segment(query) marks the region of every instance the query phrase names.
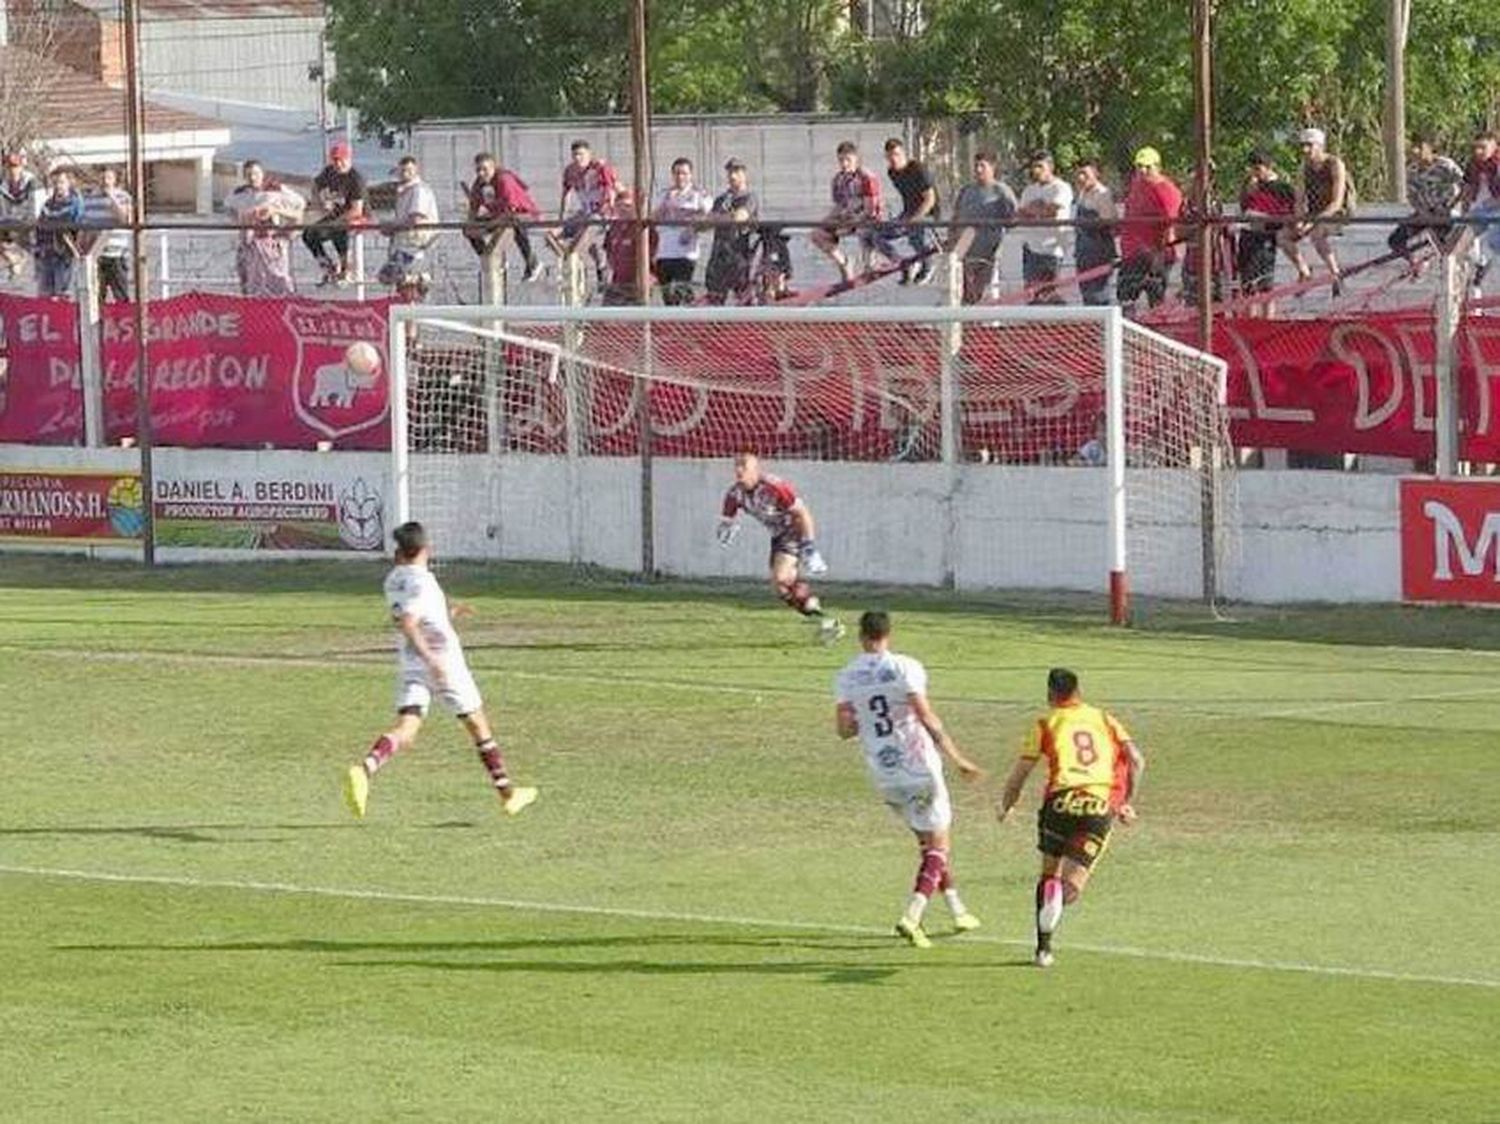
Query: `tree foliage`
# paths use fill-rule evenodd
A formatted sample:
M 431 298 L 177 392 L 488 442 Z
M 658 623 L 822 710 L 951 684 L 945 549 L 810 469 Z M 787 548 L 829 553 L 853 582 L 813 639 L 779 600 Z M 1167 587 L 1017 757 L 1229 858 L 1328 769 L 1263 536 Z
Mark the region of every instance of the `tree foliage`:
M 680 0 L 649 7 L 653 104 L 657 112 L 803 111 L 826 109 L 927 118 L 954 118 L 1014 147 L 1046 145 L 1064 159 L 1088 153 L 1123 166 L 1136 146 L 1151 143 L 1178 169 L 1188 166 L 1193 145 L 1189 0 L 927 0 L 924 20 L 891 38 L 867 42 L 851 25 L 849 0 Z M 339 67 L 332 94 L 374 126 L 404 125 L 423 117 L 482 115 L 538 116 L 624 112 L 628 107 L 626 4 L 619 0 L 500 0 L 482 5 L 458 0 L 330 0 L 330 36 Z M 1386 0 L 1235 0 L 1218 4 L 1215 21 L 1215 156 L 1235 172 L 1250 147 L 1283 147 L 1297 128 L 1314 122 L 1328 130 L 1333 148 L 1346 153 L 1367 191 L 1379 191 Z M 1408 119 L 1413 127 L 1436 130 L 1455 147 L 1477 126 L 1500 115 L 1500 24 L 1490 0 L 1414 4 L 1408 56 Z

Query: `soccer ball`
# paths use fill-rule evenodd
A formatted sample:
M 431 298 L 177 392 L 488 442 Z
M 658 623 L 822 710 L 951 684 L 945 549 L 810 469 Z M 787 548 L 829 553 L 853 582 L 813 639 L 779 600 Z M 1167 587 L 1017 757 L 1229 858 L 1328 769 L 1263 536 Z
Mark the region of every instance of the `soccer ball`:
M 371 343 L 359 341 L 349 345 L 345 352 L 345 363 L 350 370 L 362 375 L 371 375 L 380 369 L 381 359 L 378 351 Z

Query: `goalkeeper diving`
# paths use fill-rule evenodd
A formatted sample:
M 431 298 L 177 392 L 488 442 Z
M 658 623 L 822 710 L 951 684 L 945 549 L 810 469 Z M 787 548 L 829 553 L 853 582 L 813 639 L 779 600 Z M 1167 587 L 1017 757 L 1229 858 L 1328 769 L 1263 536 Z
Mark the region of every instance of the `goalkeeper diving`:
M 772 585 L 778 597 L 817 627 L 817 638 L 829 645 L 844 636 L 845 628 L 837 619 L 824 613 L 806 578 L 826 573 L 829 568 L 816 548 L 814 519 L 810 510 L 789 482 L 761 470 L 757 455 L 745 451 L 735 456 L 735 483 L 726 491 L 717 532 L 720 545 L 727 548 L 734 543 L 740 528 L 738 517 L 744 511 L 770 531 L 769 571 Z

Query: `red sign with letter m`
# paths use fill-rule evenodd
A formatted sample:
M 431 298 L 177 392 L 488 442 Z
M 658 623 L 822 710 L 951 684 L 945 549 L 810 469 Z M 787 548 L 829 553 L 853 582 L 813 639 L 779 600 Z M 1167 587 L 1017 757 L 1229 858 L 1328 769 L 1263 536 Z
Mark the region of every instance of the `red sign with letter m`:
M 1419 601 L 1500 602 L 1500 480 L 1439 481 L 1411 479 L 1400 482 L 1402 585 L 1405 600 Z

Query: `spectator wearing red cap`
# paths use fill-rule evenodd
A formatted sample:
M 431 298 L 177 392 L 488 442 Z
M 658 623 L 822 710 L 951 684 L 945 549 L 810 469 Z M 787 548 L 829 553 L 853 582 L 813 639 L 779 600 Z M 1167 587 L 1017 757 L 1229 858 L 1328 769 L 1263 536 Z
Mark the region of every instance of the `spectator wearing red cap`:
M 1155 148 L 1148 146 L 1137 151 L 1134 158 L 1134 171 L 1124 203 L 1125 217 L 1120 234 L 1121 264 L 1117 288 L 1118 303 L 1127 308 L 1133 307 L 1144 292 L 1150 307 L 1158 306 L 1165 298 L 1169 271 L 1176 258 L 1177 233 L 1175 223 L 1181 214 L 1183 199 L 1180 189 L 1162 170 L 1161 156 Z
M 41 212 L 45 191 L 37 178 L 25 165 L 25 158 L 20 152 L 11 152 L 4 155 L 3 175 L 0 179 L 0 276 L 11 282 L 23 280 L 30 267 L 34 234 L 32 227 Z
M 1352 200 L 1351 181 L 1343 160 L 1326 150 L 1326 135 L 1320 128 L 1305 128 L 1298 136 L 1303 158 L 1301 177 L 1296 189 L 1295 213 L 1305 217 L 1303 221 L 1282 227 L 1282 244 L 1297 270 L 1298 279 L 1304 281 L 1312 276 L 1298 243 L 1309 236 L 1317 253 L 1329 271 L 1333 297 L 1341 296 L 1341 271 L 1331 240 L 1340 230 L 1340 221 L 1350 215 Z
M 321 284 L 345 284 L 349 279 L 349 227 L 365 222 L 367 197 L 365 179 L 353 165 L 350 145 L 338 141 L 329 148 L 329 162 L 314 180 L 314 188 L 324 213 L 303 232 L 303 241 L 325 273 Z M 329 256 L 327 247 L 331 244 L 337 260 Z

